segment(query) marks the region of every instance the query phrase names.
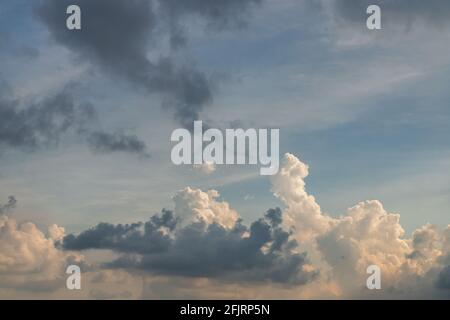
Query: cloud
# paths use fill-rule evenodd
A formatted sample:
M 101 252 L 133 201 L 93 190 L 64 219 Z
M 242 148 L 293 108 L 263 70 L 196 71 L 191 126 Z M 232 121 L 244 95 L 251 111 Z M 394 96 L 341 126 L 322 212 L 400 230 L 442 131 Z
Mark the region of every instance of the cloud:
M 19 108 L 19 101 L 15 100 L 9 100 L 5 97 L 0 97 L 0 145 L 18 148 L 35 149 L 39 147 L 53 145 L 59 142 L 62 135 L 72 130 L 78 131 L 83 129 L 94 113 L 93 105 L 87 104 L 75 104 L 71 96 L 67 92 L 62 92 L 51 97 L 46 98 L 41 101 L 32 104 L 26 108 Z
M 0 203 L 0 215 L 5 214 L 12 209 L 14 209 L 17 203 L 17 201 L 14 196 L 10 196 L 8 197 L 8 201 L 6 204 L 2 205 Z
M 231 290 L 237 286 L 247 292 L 242 295 L 247 297 L 263 283 L 271 283 L 276 293 L 297 297 L 438 298 L 450 297 L 449 280 L 450 252 L 450 225 L 443 230 L 427 223 L 407 237 L 400 223 L 400 215 L 388 212 L 378 200 L 362 201 L 349 208 L 345 215 L 333 217 L 323 213 L 313 197 L 307 193 L 304 179 L 309 175 L 309 167 L 292 154 L 285 154 L 279 174 L 271 178 L 273 193 L 284 203 L 284 209 L 276 208 L 267 210 L 262 218 L 245 225 L 239 215 L 224 201 L 218 201 L 219 193 L 214 190 L 204 191 L 188 187 L 174 195 L 174 211 L 164 210 L 147 221 L 128 224 L 101 223 L 78 234 L 65 235 L 64 230 L 56 225 L 50 226 L 46 237 L 32 222 L 19 225 L 7 216 L 0 216 L 0 281 L 13 285 L 11 274 L 17 273 L 23 277 L 29 276 L 37 267 L 48 271 L 43 283 L 34 282 L 36 288 L 50 288 L 60 267 L 69 259 L 66 253 L 94 249 L 109 250 L 115 253 L 102 260 L 99 267 L 106 272 L 113 270 L 146 277 L 151 284 L 166 283 L 168 292 L 162 295 L 182 296 L 182 292 L 174 293 L 168 289 L 174 286 L 166 280 L 173 277 L 186 282 L 178 288 L 195 285 L 202 288 L 202 283 L 212 291 L 220 282 Z M 381 268 L 382 290 L 368 290 L 365 285 L 368 276 L 366 270 L 371 264 Z M 91 297 L 106 298 L 105 290 L 92 286 Z M 259 297 L 274 297 L 274 291 L 259 290 Z M 131 296 L 120 288 L 110 298 Z M 105 276 L 92 276 L 92 284 L 102 280 Z M 198 290 L 190 290 L 191 294 L 196 295 Z M 20 245 L 23 250 L 12 250 Z
M 144 142 L 139 139 L 136 135 L 127 135 L 119 132 L 111 133 L 101 132 L 97 131 L 89 134 L 88 139 L 89 146 L 95 151 L 100 152 L 123 152 L 134 153 L 148 156 L 146 153 L 146 146 Z
M 163 105 L 172 109 L 175 117 L 184 126 L 190 128 L 193 121 L 199 118 L 199 114 L 212 100 L 211 85 L 206 75 L 186 65 L 177 67 L 170 55 L 151 60 L 148 56 L 150 49 L 157 49 L 161 30 L 164 34 L 172 32 L 171 41 L 175 47 L 180 47 L 180 43 L 185 42 L 178 26 L 181 18 L 187 15 L 198 15 L 223 25 L 236 20 L 235 16 L 242 20 L 248 4 L 259 2 L 254 0 L 238 1 L 186 1 L 181 4 L 170 1 L 158 1 L 138 0 L 124 2 L 120 0 L 99 0 L 95 1 L 81 0 L 76 3 L 82 8 L 82 29 L 74 32 L 64 27 L 67 16 L 66 9 L 72 2 L 68 0 L 45 0 L 36 9 L 38 17 L 48 28 L 53 39 L 58 43 L 66 47 L 80 59 L 89 62 L 104 71 L 127 80 L 138 88 L 142 88 L 151 93 L 161 94 L 164 99 Z M 156 12 L 158 7 L 163 12 Z
M 149 221 L 123 225 L 121 224 L 115 225 L 107 223 L 101 223 L 94 227 L 81 233 L 77 236 L 73 235 L 69 235 L 64 238 L 63 247 L 68 250 L 103 249 L 109 249 L 121 252 L 125 252 L 140 253 L 144 254 L 165 251 L 170 246 L 171 242 L 169 235 L 164 232 L 165 229 L 170 231 L 175 227 L 176 221 L 171 211 L 162 210 L 162 216 L 153 216 Z
M 449 252 L 449 226 L 441 232 L 437 227 L 428 224 L 414 231 L 411 239 L 405 238 L 405 233 L 400 223 L 400 215 L 387 212 L 380 201 L 372 200 L 361 202 L 347 210 L 347 215 L 335 218 L 323 213 L 313 197 L 306 193 L 304 179 L 309 173 L 309 167 L 291 154 L 285 154 L 280 172 L 272 178 L 272 188 L 276 196 L 285 203 L 286 207 L 283 213 L 285 221 L 294 229 L 294 236 L 302 243 L 310 245 L 311 250 L 317 250 L 320 258 L 318 264 L 326 264 L 324 270 L 329 268 L 332 279 L 339 285 L 343 293 L 352 296 L 364 294 L 366 274 L 366 268 L 371 265 L 378 265 L 382 271 L 383 286 L 400 296 L 411 283 L 420 282 L 422 286 L 427 285 L 427 295 L 432 294 L 439 296 L 434 285 L 437 270 L 441 270 L 446 266 L 442 260 Z M 417 286 L 413 291 L 420 297 L 420 291 Z M 445 283 L 445 273 L 443 270 L 444 280 L 438 283 Z
M 205 278 L 226 283 L 259 283 L 268 282 L 282 284 L 285 288 L 296 287 L 300 296 L 319 297 L 327 296 L 384 298 L 389 297 L 448 297 L 448 267 L 450 263 L 450 226 L 443 230 L 429 224 L 415 230 L 410 238 L 406 237 L 400 222 L 400 214 L 388 213 L 379 200 L 363 201 L 348 209 L 344 216 L 332 217 L 322 212 L 314 197 L 306 192 L 305 178 L 309 175 L 309 167 L 292 154 L 285 154 L 279 173 L 271 178 L 273 194 L 284 203 L 284 209 L 268 209 L 263 218 L 255 221 L 248 226 L 244 225 L 237 212 L 231 208 L 227 202 L 216 200 L 220 197 L 216 190 L 205 191 L 188 187 L 178 192 L 174 197 L 174 211 L 163 210 L 161 214 L 152 216 L 149 221 L 126 225 L 102 223 L 77 235 L 71 234 L 64 237 L 60 245 L 66 250 L 110 249 L 120 256 L 105 263 L 103 269 L 117 268 L 131 272 L 144 272 L 152 276 L 173 276 L 196 279 Z M 382 271 L 382 292 L 371 292 L 364 286 L 367 278 L 366 268 L 371 265 L 377 265 Z
M 305 189 L 305 183 L 304 179 L 309 175 L 309 167 L 293 155 L 288 153 L 283 158 L 281 167 L 278 173 L 271 177 L 272 191 L 276 197 L 280 199 L 286 207 L 284 214 L 285 223 L 289 227 L 294 227 L 296 236 L 299 241 L 303 242 L 313 238 L 329 229 L 332 221 L 330 217 L 322 214 L 320 207 L 313 196 L 308 194 Z
M 176 48 L 185 45 L 187 41 L 186 36 L 181 25 L 183 18 L 193 16 L 202 18 L 207 21 L 208 29 L 219 30 L 230 28 L 239 28 L 246 25 L 250 11 L 254 7 L 260 4 L 263 0 L 239 0 L 219 1 L 197 0 L 188 0 L 181 2 L 174 0 L 158 0 L 161 11 L 161 16 L 168 26 L 170 31 L 170 43 Z
M 70 250 L 97 249 L 110 249 L 122 254 L 119 258 L 105 265 L 109 267 L 144 270 L 153 274 L 192 277 L 207 277 L 218 278 L 228 281 L 261 282 L 270 281 L 298 285 L 310 282 L 317 276 L 317 271 L 308 268 L 307 254 L 295 252 L 297 245 L 295 240 L 291 239 L 290 234 L 281 228 L 281 209 L 270 209 L 264 217 L 254 222 L 248 227 L 237 221 L 231 226 L 224 226 L 214 220 L 200 219 L 188 224 L 182 224 L 183 217 L 175 217 L 172 212 L 163 210 L 162 214 L 153 216 L 149 221 L 126 225 L 113 225 L 103 223 L 78 235 L 67 235 L 63 241 L 63 248 Z M 187 193 L 189 197 L 175 196 L 176 208 L 190 211 L 195 215 L 199 214 L 192 203 L 202 198 L 203 202 L 213 201 L 217 195 L 215 191 L 210 194 L 188 189 L 180 193 Z M 185 206 L 179 206 L 181 201 L 187 202 Z
M 239 225 L 235 229 L 228 230 L 216 224 L 209 225 L 205 230 L 200 225 L 191 225 L 181 229 L 177 232 L 175 242 L 166 253 L 144 255 L 140 257 L 132 256 L 125 256 L 115 261 L 110 265 L 118 267 L 145 269 L 158 274 L 174 275 L 190 277 L 211 277 L 228 281 L 257 282 L 265 282 L 269 281 L 297 285 L 304 284 L 312 280 L 317 274 L 316 272 L 302 269 L 307 263 L 306 253 L 301 254 L 290 252 L 296 243 L 288 239 L 290 235 L 270 225 L 264 218 L 251 224 L 250 229 Z
M 62 237 L 64 230 L 56 225 L 49 227 L 48 236 L 41 231 L 32 222 L 19 223 L 13 218 L 4 215 L 0 215 L 0 287 L 32 291 L 50 291 L 64 285 L 65 281 L 65 267 L 73 263 L 82 264 L 83 257 L 77 253 L 60 251 L 55 245 L 55 240 Z
M 214 163 L 210 162 L 205 162 L 199 165 L 193 165 L 193 168 L 198 171 L 202 173 L 207 175 L 213 173 L 216 169 L 216 167 Z
M 107 153 L 114 152 L 126 152 L 148 156 L 146 144 L 134 135 L 127 135 L 120 132 L 111 132 L 100 131 L 94 128 L 98 120 L 98 115 L 93 105 L 89 103 L 77 103 L 70 92 L 70 88 L 65 88 L 59 93 L 28 104 L 25 107 L 23 102 L 14 98 L 7 86 L 1 86 L 5 89 L 0 90 L 0 147 L 15 148 L 34 151 L 46 147 L 56 146 L 65 135 L 74 134 L 85 140 L 94 151 Z
M 187 0 L 180 3 L 175 0 L 160 0 L 159 3 L 163 14 L 167 14 L 168 18 L 175 22 L 179 22 L 181 18 L 191 15 L 202 17 L 207 21 L 209 25 L 219 29 L 241 26 L 247 22 L 249 10 L 257 5 L 261 4 L 262 0 L 232 0 L 225 2 L 202 0 Z
M 338 282 L 349 287 L 361 285 L 366 277 L 366 268 L 371 265 L 377 265 L 382 271 L 384 284 L 394 283 L 401 272 L 402 267 L 406 262 L 405 256 L 411 251 L 407 239 L 403 239 L 404 231 L 399 223 L 400 215 L 387 213 L 379 201 L 373 200 L 360 203 L 349 209 L 346 216 L 336 219 L 332 228 L 317 237 L 318 247 L 325 260 L 331 267 Z M 347 271 L 352 270 L 356 273 L 351 273 Z
M 235 210 L 231 209 L 228 203 L 224 201 L 216 201 L 220 194 L 215 190 L 208 190 L 206 193 L 199 189 L 187 187 L 175 194 L 173 199 L 175 204 L 175 214 L 182 219 L 181 223 L 184 225 L 200 222 L 208 225 L 214 223 L 218 224 L 225 228 L 233 228 L 239 218 L 238 214 Z

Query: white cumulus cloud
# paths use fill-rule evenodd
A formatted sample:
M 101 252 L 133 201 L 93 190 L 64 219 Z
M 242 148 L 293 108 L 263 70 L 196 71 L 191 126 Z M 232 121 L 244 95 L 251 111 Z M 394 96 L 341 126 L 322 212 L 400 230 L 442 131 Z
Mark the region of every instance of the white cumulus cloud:
M 199 189 L 186 187 L 174 196 L 175 209 L 174 211 L 176 215 L 182 219 L 182 226 L 194 222 L 202 222 L 208 224 L 217 223 L 226 228 L 232 228 L 235 224 L 239 217 L 238 213 L 230 207 L 228 203 L 224 201 L 216 201 L 220 194 L 215 190 L 209 190 L 205 192 Z

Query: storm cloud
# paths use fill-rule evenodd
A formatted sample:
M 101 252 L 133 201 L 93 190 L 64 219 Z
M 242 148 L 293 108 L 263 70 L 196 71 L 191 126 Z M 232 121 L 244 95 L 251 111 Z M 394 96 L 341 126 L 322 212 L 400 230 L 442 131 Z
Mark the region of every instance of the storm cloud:
M 126 79 L 138 89 L 143 89 L 151 93 L 159 93 L 163 99 L 163 106 L 172 109 L 176 119 L 185 127 L 191 127 L 194 120 L 198 119 L 200 113 L 212 100 L 211 83 L 205 74 L 187 65 L 177 67 L 170 55 L 150 60 L 148 54 L 150 49 L 157 49 L 161 33 L 169 35 L 174 48 L 178 48 L 186 42 L 185 35 L 181 33 L 179 26 L 180 20 L 187 15 L 197 15 L 218 26 L 224 27 L 230 25 L 231 21 L 243 21 L 249 4 L 258 3 L 258 0 L 235 1 L 214 1 L 194 0 L 177 3 L 170 1 L 157 1 L 142 0 L 124 1 L 118 0 L 76 1 L 82 9 L 82 30 L 70 31 L 65 28 L 66 8 L 73 3 L 68 0 L 45 0 L 35 9 L 42 22 L 47 26 L 53 39 L 58 43 L 66 47 L 79 58 L 87 61 L 108 73 Z
M 100 249 L 110 249 L 122 254 L 118 259 L 106 264 L 107 267 L 139 269 L 148 271 L 155 274 L 184 276 L 189 277 L 211 277 L 234 281 L 269 281 L 293 284 L 304 284 L 317 277 L 317 272 L 301 269 L 309 262 L 305 253 L 296 253 L 297 243 L 290 238 L 290 233 L 281 229 L 281 209 L 270 209 L 264 217 L 254 222 L 248 228 L 240 220 L 231 228 L 227 228 L 217 223 L 206 224 L 201 222 L 193 223 L 183 227 L 178 226 L 178 221 L 170 211 L 163 210 L 162 215 L 155 215 L 148 222 L 128 225 L 113 225 L 103 223 L 78 235 L 67 235 L 63 241 L 63 248 L 67 250 Z

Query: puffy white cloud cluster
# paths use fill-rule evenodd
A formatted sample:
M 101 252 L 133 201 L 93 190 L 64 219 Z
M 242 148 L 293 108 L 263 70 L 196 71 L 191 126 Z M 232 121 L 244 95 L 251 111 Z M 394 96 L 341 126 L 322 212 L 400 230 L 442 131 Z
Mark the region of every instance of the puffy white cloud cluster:
M 272 186 L 272 192 L 283 202 L 286 207 L 284 214 L 284 219 L 289 227 L 294 227 L 296 237 L 300 242 L 304 242 L 326 231 L 330 228 L 332 221 L 330 217 L 322 214 L 321 209 L 313 196 L 308 194 L 305 189 L 305 183 L 304 178 L 308 176 L 309 172 L 309 167 L 300 161 L 292 154 L 285 154 L 281 167 L 278 173 L 271 178 Z
M 366 270 L 368 266 L 373 265 L 380 267 L 385 286 L 395 290 L 420 277 L 429 277 L 429 286 L 436 286 L 431 277 L 436 270 L 443 269 L 448 261 L 450 238 L 450 225 L 441 232 L 437 227 L 428 224 L 414 231 L 411 238 L 405 238 L 405 232 L 400 223 L 400 215 L 387 212 L 380 201 L 372 200 L 361 202 L 347 210 L 347 214 L 338 218 L 334 218 L 322 213 L 313 196 L 306 194 L 304 180 L 308 174 L 308 166 L 291 154 L 285 154 L 282 167 L 278 174 L 272 178 L 273 192 L 286 206 L 283 213 L 285 218 L 294 229 L 296 238 L 302 243 L 312 243 L 319 253 L 322 260 L 331 272 L 331 279 L 339 285 L 342 293 L 360 289 L 365 286 Z
M 381 268 L 384 279 L 396 276 L 405 260 L 406 256 L 410 250 L 407 240 L 403 239 L 404 231 L 399 223 L 400 215 L 387 213 L 378 200 L 371 200 L 360 203 L 349 209 L 346 216 L 336 219 L 333 227 L 329 230 L 316 238 L 319 249 L 325 260 L 332 268 L 338 282 L 357 285 L 366 283 L 361 281 L 361 277 L 366 277 L 366 270 L 369 265 L 376 265 Z
M 187 187 L 175 194 L 173 199 L 175 204 L 174 214 L 182 219 L 181 225 L 186 225 L 195 222 L 202 222 L 208 224 L 216 223 L 226 228 L 232 228 L 240 217 L 235 210 L 231 209 L 229 204 L 224 201 L 216 201 L 220 194 L 215 190 L 208 190 L 206 193 L 199 189 Z
M 55 225 L 49 226 L 47 235 L 38 229 L 36 225 L 30 222 L 18 223 L 14 218 L 4 215 L 0 215 L 0 283 L 2 287 L 6 287 L 39 290 L 49 290 L 57 286 L 65 285 L 65 267 L 71 262 L 81 261 L 82 257 L 80 255 L 62 251 L 55 246 L 55 242 L 63 237 L 64 233 L 64 229 Z

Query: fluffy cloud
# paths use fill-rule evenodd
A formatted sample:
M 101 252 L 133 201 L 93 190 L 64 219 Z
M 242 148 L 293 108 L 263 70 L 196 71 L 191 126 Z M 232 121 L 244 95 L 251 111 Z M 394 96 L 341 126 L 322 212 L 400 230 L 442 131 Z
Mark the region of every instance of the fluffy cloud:
M 316 238 L 319 249 L 327 263 L 332 267 L 332 271 L 339 282 L 348 286 L 357 286 L 363 284 L 367 267 L 371 265 L 377 265 L 382 271 L 384 281 L 388 283 L 398 276 L 406 257 L 410 250 L 407 240 L 403 239 L 404 231 L 399 223 L 400 215 L 387 213 L 379 201 L 373 200 L 360 203 L 349 209 L 346 216 L 335 220 L 334 226 Z M 347 271 L 353 269 L 353 273 Z
M 380 201 L 374 200 L 362 202 L 348 209 L 347 214 L 338 218 L 334 218 L 322 213 L 314 198 L 306 193 L 304 179 L 308 174 L 308 167 L 292 154 L 285 154 L 282 167 L 278 174 L 272 178 L 274 194 L 287 205 L 284 214 L 285 218 L 295 231 L 295 235 L 301 242 L 312 243 L 314 249 L 318 250 L 322 260 L 330 269 L 332 280 L 339 284 L 343 294 L 360 294 L 367 277 L 366 270 L 369 265 L 377 265 L 382 271 L 384 287 L 401 294 L 402 288 L 409 286 L 411 282 L 418 281 L 432 287 L 433 293 L 428 290 L 427 294 L 441 294 L 435 290 L 436 270 L 442 270 L 439 279 L 439 284 L 446 283 L 445 265 L 449 262 L 444 260 L 449 251 L 449 226 L 442 233 L 436 226 L 426 225 L 414 232 L 411 239 L 405 238 L 405 233 L 400 223 L 400 215 L 386 212 Z
M 32 222 L 19 223 L 13 218 L 4 215 L 0 215 L 0 287 L 35 291 L 44 290 L 51 290 L 65 285 L 65 267 L 73 263 L 82 264 L 82 256 L 69 252 L 65 252 L 60 250 L 55 246 L 55 242 L 63 237 L 64 229 L 54 225 L 50 226 L 47 235 L 40 231 Z
M 216 169 L 216 167 L 214 163 L 210 162 L 204 162 L 203 164 L 197 165 L 193 165 L 193 168 L 198 171 L 202 173 L 207 175 L 213 173 Z
M 220 194 L 215 190 L 204 191 L 187 187 L 179 192 L 174 196 L 175 210 L 174 208 L 175 214 L 181 218 L 184 225 L 190 224 L 193 222 L 199 222 L 204 223 L 207 225 L 214 223 L 218 224 L 225 228 L 232 228 L 239 218 L 238 214 L 235 210 L 231 209 L 228 203 L 224 201 L 216 201 Z
M 308 194 L 305 189 L 305 183 L 304 179 L 308 176 L 309 172 L 308 166 L 302 162 L 292 154 L 285 154 L 279 173 L 271 177 L 272 187 L 272 192 L 285 204 L 286 208 L 284 212 L 286 225 L 295 228 L 295 235 L 300 242 L 305 242 L 326 231 L 330 228 L 332 220 L 329 216 L 322 215 L 320 207 L 315 200 L 314 196 Z

